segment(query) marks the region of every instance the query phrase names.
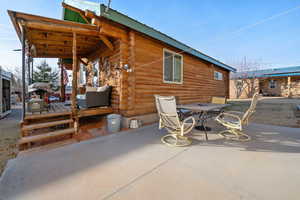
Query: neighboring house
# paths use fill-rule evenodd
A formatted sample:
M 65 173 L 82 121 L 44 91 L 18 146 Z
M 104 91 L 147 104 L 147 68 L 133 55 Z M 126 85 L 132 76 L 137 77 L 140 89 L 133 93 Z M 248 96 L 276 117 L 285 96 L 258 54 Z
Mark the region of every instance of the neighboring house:
M 88 66 L 92 63 L 97 65 L 99 69 L 96 75 L 99 85 L 110 84 L 113 88 L 111 100 L 113 112 L 122 114 L 126 124 L 132 118 L 140 118 L 146 123 L 155 121 L 157 117 L 154 101 L 154 94 L 167 95 L 172 95 L 177 97 L 179 103 L 183 104 L 197 102 L 210 102 L 212 96 L 218 96 L 229 97 L 229 73 L 237 70 L 176 40 L 113 9 L 107 9 L 105 5 L 100 5 L 93 2 L 73 0 L 65 0 L 63 4 L 63 20 L 58 20 L 9 11 L 12 20 L 20 38 L 23 33 L 19 27 L 23 25 L 29 36 L 27 42 L 31 48 L 33 57 L 61 58 L 66 68 L 73 71 L 74 76 L 82 74 L 74 62 L 80 62 L 84 65 Z M 82 78 L 75 78 L 72 86 L 78 88 L 76 80 L 82 81 Z M 77 90 L 73 90 L 72 95 L 76 94 Z M 74 45 L 78 47 L 74 51 Z M 88 71 L 93 68 L 87 67 Z
M 0 119 L 5 116 L 11 112 L 11 82 L 12 74 L 9 72 L 4 71 L 0 65 Z
M 293 97 L 300 96 L 300 66 L 296 66 L 294 67 L 290 67 L 270 69 L 259 70 L 243 72 L 239 72 L 231 75 L 230 86 L 230 98 L 251 98 L 255 91 L 261 92 L 260 93 L 265 96 L 272 96 Z

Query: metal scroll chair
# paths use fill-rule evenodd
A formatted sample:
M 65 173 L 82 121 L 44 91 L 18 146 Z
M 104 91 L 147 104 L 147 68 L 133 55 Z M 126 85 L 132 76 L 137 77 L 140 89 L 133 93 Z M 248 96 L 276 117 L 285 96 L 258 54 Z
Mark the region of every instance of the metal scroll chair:
M 163 96 L 155 95 L 155 98 L 156 106 L 159 116 L 159 129 L 165 128 L 169 133 L 161 138 L 161 141 L 165 144 L 171 146 L 187 146 L 191 144 L 192 143 L 191 139 L 186 136 L 185 135 L 190 132 L 194 128 L 195 124 L 195 120 L 193 116 L 188 117 L 181 121 L 180 121 L 176 108 L 176 101 L 174 96 Z
M 251 137 L 246 134 L 241 131 L 243 131 L 243 127 L 244 125 L 248 125 L 250 117 L 252 116 L 255 111 L 259 96 L 259 94 L 255 93 L 252 98 L 251 104 L 248 110 L 244 113 L 236 111 L 232 111 L 224 112 L 220 114 L 216 117 L 216 121 L 227 128 L 227 130 L 222 131 L 218 134 L 228 139 L 236 140 L 241 141 L 247 141 L 251 139 Z

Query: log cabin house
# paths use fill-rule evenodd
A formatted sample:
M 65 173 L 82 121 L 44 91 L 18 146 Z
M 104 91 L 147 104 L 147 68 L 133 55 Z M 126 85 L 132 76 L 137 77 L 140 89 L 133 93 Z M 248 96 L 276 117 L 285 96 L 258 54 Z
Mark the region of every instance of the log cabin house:
M 157 120 L 157 116 L 154 101 L 154 94 L 167 95 L 173 95 L 177 97 L 179 103 L 183 104 L 195 102 L 209 102 L 212 96 L 229 96 L 229 73 L 235 69 L 180 42 L 156 30 L 104 5 L 86 1 L 70 0 L 64 0 L 62 4 L 63 8 L 63 19 L 60 20 L 12 11 L 8 11 L 17 33 L 23 45 L 23 73 L 26 69 L 25 55 L 35 58 L 59 58 L 61 66 L 72 71 L 72 110 L 64 114 L 70 116 L 73 124 L 69 131 L 52 134 L 57 135 L 73 132 L 77 133 L 79 129 L 78 119 L 87 116 L 114 113 L 120 113 L 123 117 L 123 126 L 127 126 L 132 118 L 140 119 L 145 123 L 150 123 Z M 85 85 L 80 85 L 80 72 L 83 65 L 89 71 L 92 65 L 97 66 L 99 72 L 96 85 L 112 85 L 111 106 L 82 110 L 77 108 L 76 94 L 85 92 L 84 87 L 92 84 L 92 80 L 87 80 Z M 26 114 L 24 102 L 23 126 L 27 132 L 32 129 L 24 122 L 37 118 Z M 21 144 L 36 140 L 24 139 Z M 28 133 L 23 133 L 24 138 L 28 138 Z M 51 113 L 54 118 L 60 114 Z M 71 123 L 67 119 L 64 123 Z M 59 124 L 55 122 L 49 125 Z

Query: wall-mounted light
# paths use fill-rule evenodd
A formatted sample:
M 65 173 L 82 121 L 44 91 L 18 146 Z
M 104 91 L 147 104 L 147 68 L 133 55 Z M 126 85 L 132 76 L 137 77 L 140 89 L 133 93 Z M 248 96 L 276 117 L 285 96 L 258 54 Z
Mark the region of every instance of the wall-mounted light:
M 132 72 L 133 70 L 128 66 L 130 65 L 126 64 L 123 66 L 123 69 L 127 71 L 128 72 Z

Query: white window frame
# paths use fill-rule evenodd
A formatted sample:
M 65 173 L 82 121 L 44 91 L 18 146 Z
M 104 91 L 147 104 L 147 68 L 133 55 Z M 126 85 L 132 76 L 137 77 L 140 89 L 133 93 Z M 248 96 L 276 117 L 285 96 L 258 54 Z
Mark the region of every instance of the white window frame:
M 163 83 L 174 84 L 183 84 L 183 56 L 182 54 L 179 54 L 175 52 L 165 48 L 163 48 Z M 171 53 L 173 56 L 174 58 L 174 55 L 180 56 L 181 58 L 181 80 L 180 82 L 174 81 L 170 81 L 165 80 L 165 52 Z M 173 59 L 173 73 L 175 70 L 174 71 L 175 64 L 175 59 Z M 174 72 L 173 74 L 173 80 L 174 80 Z
M 277 87 L 277 83 L 276 80 L 272 79 L 270 80 L 269 81 L 269 89 L 275 89 Z M 271 84 L 273 84 L 274 87 L 271 87 Z M 273 83 L 271 83 L 271 82 L 272 82 Z
M 214 71 L 214 76 L 214 80 L 218 80 L 222 81 L 223 79 L 223 73 L 222 73 L 218 71 Z M 217 77 L 215 75 L 218 74 Z

